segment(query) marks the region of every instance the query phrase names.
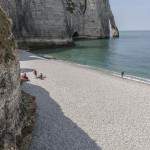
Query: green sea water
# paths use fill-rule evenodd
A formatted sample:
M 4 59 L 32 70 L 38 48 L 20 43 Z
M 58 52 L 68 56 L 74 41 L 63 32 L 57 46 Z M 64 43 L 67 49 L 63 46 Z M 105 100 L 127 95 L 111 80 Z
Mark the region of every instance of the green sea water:
M 120 38 L 116 39 L 110 39 L 88 40 L 84 40 L 76 41 L 75 44 L 77 45 L 71 48 L 57 48 L 41 50 L 37 50 L 36 53 L 37 54 L 48 58 L 51 57 L 58 59 L 65 60 L 84 65 L 86 65 L 97 68 L 100 68 L 120 73 L 121 71 L 125 71 L 126 74 L 150 79 L 150 31 L 132 31 L 128 32 L 120 32 Z

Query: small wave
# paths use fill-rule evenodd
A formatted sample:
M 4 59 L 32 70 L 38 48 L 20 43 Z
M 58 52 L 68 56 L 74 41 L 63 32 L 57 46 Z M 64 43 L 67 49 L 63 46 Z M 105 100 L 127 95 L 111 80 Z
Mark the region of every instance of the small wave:
M 148 84 L 150 85 L 150 79 L 139 77 L 131 75 L 126 74 L 128 75 L 124 75 L 124 77 L 122 78 L 126 79 L 138 82 Z M 120 77 L 122 76 L 118 73 L 116 72 L 112 74 L 115 76 Z

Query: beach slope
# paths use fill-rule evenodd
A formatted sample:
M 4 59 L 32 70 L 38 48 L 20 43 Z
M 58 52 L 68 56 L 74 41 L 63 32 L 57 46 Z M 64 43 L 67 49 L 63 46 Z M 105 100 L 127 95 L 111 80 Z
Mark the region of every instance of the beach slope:
M 33 139 L 30 150 L 40 150 L 42 149 L 47 150 L 51 149 L 52 150 L 135 150 L 139 149 L 148 150 L 150 149 L 150 98 L 149 94 L 150 92 L 150 86 L 148 85 L 120 78 L 98 71 L 89 69 L 78 65 L 56 60 L 49 60 L 38 57 L 31 53 L 21 51 L 20 54 L 21 71 L 26 72 L 31 81 L 23 85 L 23 89 L 27 92 L 37 97 L 37 119 L 35 128 L 33 134 Z M 34 69 L 45 74 L 46 78 L 43 80 L 35 79 L 32 73 L 32 69 Z

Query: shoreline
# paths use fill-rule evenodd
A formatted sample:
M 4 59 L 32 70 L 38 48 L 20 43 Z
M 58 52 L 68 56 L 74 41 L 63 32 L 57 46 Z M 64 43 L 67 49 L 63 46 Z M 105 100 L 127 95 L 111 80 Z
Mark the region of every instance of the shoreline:
M 54 57 L 48 57 L 50 58 L 42 56 L 35 53 L 32 53 L 32 51 L 26 51 L 31 53 L 35 55 L 36 55 L 41 58 L 43 58 L 47 60 L 59 61 L 60 62 L 67 63 L 73 65 L 77 67 L 79 67 L 91 70 L 96 71 L 100 73 L 104 73 L 104 74 L 119 78 L 121 78 L 122 80 L 120 73 L 112 70 L 106 69 L 99 67 L 100 68 L 96 67 L 87 65 L 81 64 L 71 61 L 66 60 L 58 59 Z M 123 79 L 124 79 L 135 82 L 144 84 L 149 85 L 150 85 L 150 79 L 146 78 L 133 75 L 129 74 L 125 74 Z
M 129 80 L 119 78 L 121 77 L 114 76 L 105 72 L 90 69 L 82 65 L 70 63 L 59 60 L 49 60 L 21 50 L 20 57 L 21 71 L 26 72 L 30 80 L 30 81 L 23 85 L 23 90 L 31 95 L 36 96 L 37 108 L 36 114 L 37 118 L 33 134 L 33 139 L 29 150 L 42 149 L 67 149 L 71 150 L 75 149 L 84 150 L 98 150 L 103 149 L 108 150 L 125 149 L 130 150 L 132 146 L 132 150 L 139 149 L 146 149 L 150 147 L 149 138 L 149 134 L 150 130 L 149 126 L 150 120 L 150 99 L 149 95 L 150 91 L 149 85 Z M 43 81 L 35 78 L 32 72 L 32 69 L 36 69 L 40 73 L 42 72 L 46 77 Z

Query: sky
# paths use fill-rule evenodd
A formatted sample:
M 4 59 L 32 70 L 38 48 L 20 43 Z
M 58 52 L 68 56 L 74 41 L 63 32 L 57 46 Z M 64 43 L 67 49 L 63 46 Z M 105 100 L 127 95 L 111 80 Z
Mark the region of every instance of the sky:
M 110 0 L 110 2 L 113 13 L 115 17 L 116 23 L 120 31 L 121 30 L 150 30 L 150 0 Z

